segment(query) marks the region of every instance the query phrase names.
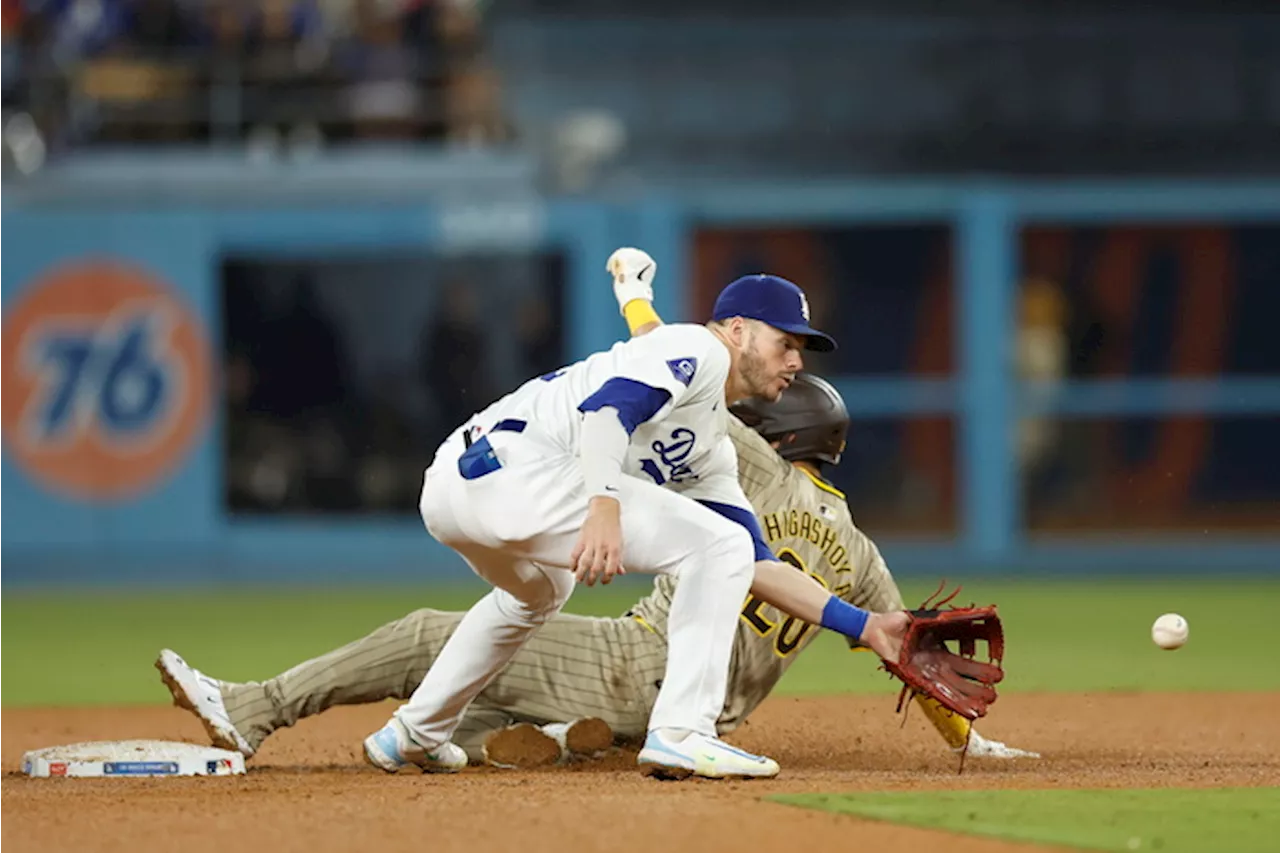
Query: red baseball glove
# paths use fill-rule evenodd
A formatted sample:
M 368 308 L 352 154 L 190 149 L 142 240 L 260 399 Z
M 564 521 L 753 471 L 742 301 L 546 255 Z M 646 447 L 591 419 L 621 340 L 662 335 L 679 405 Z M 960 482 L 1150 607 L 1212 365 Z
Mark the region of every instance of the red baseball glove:
M 995 606 L 957 608 L 953 606 L 944 608 L 960 591 L 959 587 L 947 597 L 935 603 L 934 599 L 943 592 L 944 583 L 919 609 L 908 611 L 910 620 L 898 661 L 884 661 L 884 668 L 905 684 L 899 697 L 898 711 L 917 694 L 923 694 L 935 700 L 947 709 L 972 721 L 985 715 L 997 696 L 995 685 L 1003 679 L 1004 639 L 1002 625 Z M 977 660 L 977 645 L 980 640 L 987 643 L 987 661 Z

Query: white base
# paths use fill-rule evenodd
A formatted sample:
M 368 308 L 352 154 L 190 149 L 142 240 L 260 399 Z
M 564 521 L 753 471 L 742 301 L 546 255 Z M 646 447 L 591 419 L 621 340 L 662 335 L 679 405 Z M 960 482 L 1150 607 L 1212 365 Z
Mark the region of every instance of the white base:
M 178 742 L 151 740 L 128 740 L 84 743 L 51 747 L 28 752 L 24 755 L 23 772 L 32 777 L 114 777 L 213 776 L 241 775 L 245 773 L 244 757 L 239 753 L 211 747 Z

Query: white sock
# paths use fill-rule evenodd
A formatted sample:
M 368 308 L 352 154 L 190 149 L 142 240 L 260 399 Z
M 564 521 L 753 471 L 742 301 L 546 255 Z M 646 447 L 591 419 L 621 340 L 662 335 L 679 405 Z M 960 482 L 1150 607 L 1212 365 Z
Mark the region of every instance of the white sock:
M 567 733 L 570 723 L 550 723 L 540 726 L 540 730 L 545 734 L 555 740 L 560 747 L 562 752 L 567 749 Z
M 689 730 L 669 727 L 664 727 L 655 730 L 662 739 L 670 743 L 681 743 L 687 739 L 693 732 Z

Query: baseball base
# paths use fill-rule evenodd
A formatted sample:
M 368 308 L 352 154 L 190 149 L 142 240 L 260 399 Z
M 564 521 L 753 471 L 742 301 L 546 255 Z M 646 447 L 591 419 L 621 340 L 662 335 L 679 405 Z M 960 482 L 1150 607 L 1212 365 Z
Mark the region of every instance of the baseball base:
M 39 778 L 58 777 L 89 777 L 96 778 L 212 776 L 240 775 L 245 773 L 244 757 L 238 753 L 211 747 L 179 742 L 151 740 L 130 740 L 80 743 L 33 750 L 24 755 L 23 770 L 26 775 Z

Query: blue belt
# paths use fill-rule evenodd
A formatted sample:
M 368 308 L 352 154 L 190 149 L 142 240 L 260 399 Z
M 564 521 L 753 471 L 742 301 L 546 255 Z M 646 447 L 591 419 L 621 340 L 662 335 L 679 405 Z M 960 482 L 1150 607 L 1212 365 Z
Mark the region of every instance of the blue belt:
M 472 441 L 469 428 L 464 433 L 465 452 L 458 458 L 458 470 L 464 480 L 474 480 L 498 470 L 501 466 L 487 436 L 482 436 L 477 440 Z M 493 426 L 488 432 L 508 431 L 522 434 L 528 423 L 517 419 L 504 419 Z

